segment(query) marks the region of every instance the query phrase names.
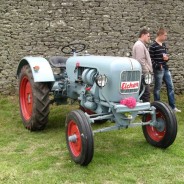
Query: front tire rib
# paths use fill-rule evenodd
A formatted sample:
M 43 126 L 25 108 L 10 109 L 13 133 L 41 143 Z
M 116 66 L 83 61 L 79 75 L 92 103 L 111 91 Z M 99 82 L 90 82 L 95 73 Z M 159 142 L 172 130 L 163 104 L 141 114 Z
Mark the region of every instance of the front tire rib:
M 83 166 L 84 166 L 88 165 L 91 161 L 93 157 L 94 150 L 94 146 L 92 130 L 87 118 L 86 117 L 84 113 L 80 110 L 76 110 L 71 112 L 70 112 L 66 119 L 66 140 L 68 149 L 72 158 L 74 162 Z
M 145 138 L 149 144 L 150 144 L 156 147 L 165 148 L 169 147 L 174 141 L 176 137 L 177 133 L 177 120 L 175 115 L 169 105 L 168 105 L 165 103 L 156 101 L 151 104 L 156 108 L 156 119 L 158 123 L 160 126 L 156 127 L 148 125 L 146 125 L 142 127 Z M 143 116 L 143 122 L 147 122 L 151 120 L 151 115 L 149 114 L 147 114 Z

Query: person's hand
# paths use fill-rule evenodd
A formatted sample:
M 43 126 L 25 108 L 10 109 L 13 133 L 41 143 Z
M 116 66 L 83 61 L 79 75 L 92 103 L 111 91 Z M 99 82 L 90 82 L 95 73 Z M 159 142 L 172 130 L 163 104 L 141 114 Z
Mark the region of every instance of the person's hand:
M 163 59 L 164 61 L 168 61 L 169 59 L 168 55 L 167 54 L 163 54 Z

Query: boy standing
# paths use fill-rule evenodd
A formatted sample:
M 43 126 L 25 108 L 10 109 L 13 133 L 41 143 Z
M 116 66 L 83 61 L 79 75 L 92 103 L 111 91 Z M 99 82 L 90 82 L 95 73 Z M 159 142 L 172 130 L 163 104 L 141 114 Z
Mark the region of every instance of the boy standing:
M 137 60 L 141 64 L 142 68 L 142 70 L 143 74 L 152 73 L 152 65 L 150 56 L 148 50 L 145 45 L 149 43 L 150 41 L 150 34 L 147 29 L 142 29 L 139 34 L 139 38 L 136 42 L 133 47 L 132 54 L 133 58 Z M 150 86 L 146 84 L 144 94 L 141 96 L 141 100 L 144 102 L 150 102 Z M 142 84 L 141 87 L 142 89 Z
M 154 75 L 155 82 L 154 87 L 154 100 L 156 101 L 160 101 L 160 92 L 162 84 L 162 81 L 164 81 L 166 85 L 168 98 L 169 104 L 174 111 L 177 112 L 181 112 L 181 110 L 177 109 L 175 105 L 174 90 L 174 88 L 170 71 L 169 71 L 167 63 L 169 60 L 169 56 L 168 58 L 166 46 L 164 42 L 166 41 L 167 37 L 167 33 L 165 29 L 161 28 L 157 33 L 157 37 L 156 38 L 152 45 L 150 46 L 149 51 L 152 62 Z

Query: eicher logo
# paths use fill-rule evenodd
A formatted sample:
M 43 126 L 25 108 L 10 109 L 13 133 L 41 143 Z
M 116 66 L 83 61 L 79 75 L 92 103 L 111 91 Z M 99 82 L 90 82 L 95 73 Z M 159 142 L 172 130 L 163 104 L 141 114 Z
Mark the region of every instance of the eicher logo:
M 138 89 L 139 85 L 139 81 L 131 81 L 127 82 L 121 82 L 121 89 L 123 90 L 134 89 Z

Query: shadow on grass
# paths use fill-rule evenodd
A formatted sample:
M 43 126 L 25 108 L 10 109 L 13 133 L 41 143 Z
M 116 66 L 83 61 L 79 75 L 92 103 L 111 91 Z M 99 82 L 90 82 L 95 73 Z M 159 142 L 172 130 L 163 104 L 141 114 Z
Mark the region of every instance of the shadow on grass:
M 50 108 L 49 120 L 47 125 L 45 129 L 45 130 L 50 131 L 57 129 L 65 129 L 65 123 L 66 117 L 69 112 L 78 108 L 78 106 L 72 105 L 66 104 L 68 105 L 61 105 L 57 106 L 55 105 L 51 105 Z

